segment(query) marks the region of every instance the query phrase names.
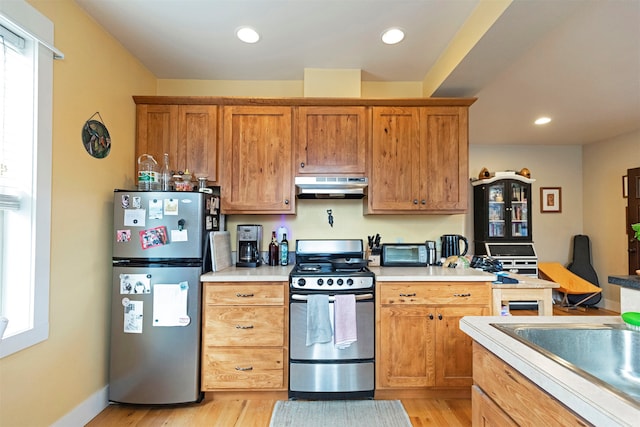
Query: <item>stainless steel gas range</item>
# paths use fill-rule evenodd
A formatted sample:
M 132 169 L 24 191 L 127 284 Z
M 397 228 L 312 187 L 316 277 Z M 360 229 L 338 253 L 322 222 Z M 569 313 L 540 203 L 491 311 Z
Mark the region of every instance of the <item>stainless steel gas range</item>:
M 374 397 L 375 377 L 375 275 L 366 267 L 363 240 L 319 240 L 297 240 L 296 245 L 296 264 L 290 274 L 290 317 L 289 399 L 370 399 Z M 309 336 L 316 321 L 322 321 L 322 317 L 317 314 L 318 309 L 327 311 L 332 337 L 310 343 Z M 335 344 L 336 328 L 357 329 L 357 339 L 345 348 Z M 356 301 L 348 318 L 355 320 L 345 325 L 344 318 L 335 317 L 336 299 Z M 317 305 L 317 300 L 326 301 L 325 306 Z M 341 305 L 338 316 L 345 316 Z M 325 294 L 326 298 L 313 298 Z

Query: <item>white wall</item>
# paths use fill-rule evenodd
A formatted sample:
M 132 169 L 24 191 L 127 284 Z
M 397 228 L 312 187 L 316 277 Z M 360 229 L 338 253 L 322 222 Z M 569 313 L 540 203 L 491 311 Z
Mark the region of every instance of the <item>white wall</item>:
M 640 167 L 640 130 L 632 133 L 596 143 L 585 145 L 583 149 L 583 167 L 582 187 L 584 203 L 583 215 L 584 233 L 590 236 L 592 249 L 593 265 L 598 274 L 606 307 L 619 311 L 619 286 L 607 284 L 608 277 L 614 275 L 628 275 L 628 262 L 626 226 L 626 200 L 622 195 L 622 176 L 626 175 L 628 169 Z

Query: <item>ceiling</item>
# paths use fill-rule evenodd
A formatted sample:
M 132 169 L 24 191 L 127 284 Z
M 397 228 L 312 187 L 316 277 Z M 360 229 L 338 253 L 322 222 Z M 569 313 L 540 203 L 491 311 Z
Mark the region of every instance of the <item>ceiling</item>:
M 362 81 L 399 82 L 424 82 L 432 96 L 478 97 L 470 112 L 470 144 L 544 145 L 557 144 L 586 144 L 607 139 L 640 129 L 640 0 L 514 0 L 475 43 L 468 41 L 477 30 L 477 9 L 503 4 L 509 0 L 111 0 L 75 0 L 79 5 L 132 53 L 159 79 L 246 80 L 303 80 L 304 68 L 360 69 Z M 400 27 L 406 31 L 406 38 L 395 47 L 380 43 L 381 32 L 390 27 Z M 262 34 L 259 43 L 245 44 L 235 38 L 235 29 L 246 25 L 257 29 Z M 449 54 L 466 41 L 468 48 L 453 63 Z M 552 116 L 552 122 L 542 127 L 533 125 L 533 120 L 541 115 Z

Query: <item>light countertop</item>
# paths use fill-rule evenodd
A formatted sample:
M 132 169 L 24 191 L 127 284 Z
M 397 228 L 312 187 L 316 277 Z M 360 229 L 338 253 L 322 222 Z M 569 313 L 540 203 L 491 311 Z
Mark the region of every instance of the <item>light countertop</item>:
M 380 282 L 415 281 L 440 281 L 489 282 L 495 280 L 495 275 L 471 268 L 447 268 L 432 266 L 428 267 L 370 267 L 376 276 L 376 281 Z M 241 282 L 264 281 L 285 282 L 289 280 L 289 273 L 294 265 L 273 267 L 263 265 L 255 268 L 238 267 L 232 266 L 221 271 L 204 273 L 201 277 L 201 282 Z
M 460 320 L 460 329 L 481 345 L 503 360 L 582 417 L 595 425 L 610 426 L 628 426 L 637 425 L 639 410 L 634 405 L 611 392 L 598 386 L 584 378 L 493 327 L 493 323 L 622 323 L 619 316 L 585 316 L 578 319 L 568 316 L 549 317 L 521 316 L 487 317 L 467 316 Z
M 245 267 L 240 267 L 232 266 L 216 272 L 209 272 L 202 275 L 200 280 L 203 282 L 261 282 L 288 282 L 289 278 L 289 273 L 293 267 L 292 265 L 286 266 L 267 266 L 263 265 L 255 268 Z
M 491 282 L 497 278 L 494 274 L 471 268 L 447 268 L 435 266 L 430 266 L 426 267 L 369 267 L 375 273 L 377 282 L 420 281 L 451 281 L 480 282 Z

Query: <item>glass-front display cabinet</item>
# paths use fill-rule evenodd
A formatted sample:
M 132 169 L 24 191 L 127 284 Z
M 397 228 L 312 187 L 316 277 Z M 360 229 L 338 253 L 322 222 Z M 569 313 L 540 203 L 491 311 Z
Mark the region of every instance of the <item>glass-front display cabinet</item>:
M 531 201 L 531 184 L 535 180 L 512 173 L 514 175 L 504 175 L 486 179 L 472 181 L 474 197 L 474 249 L 476 255 L 486 254 L 485 243 L 532 242 Z

